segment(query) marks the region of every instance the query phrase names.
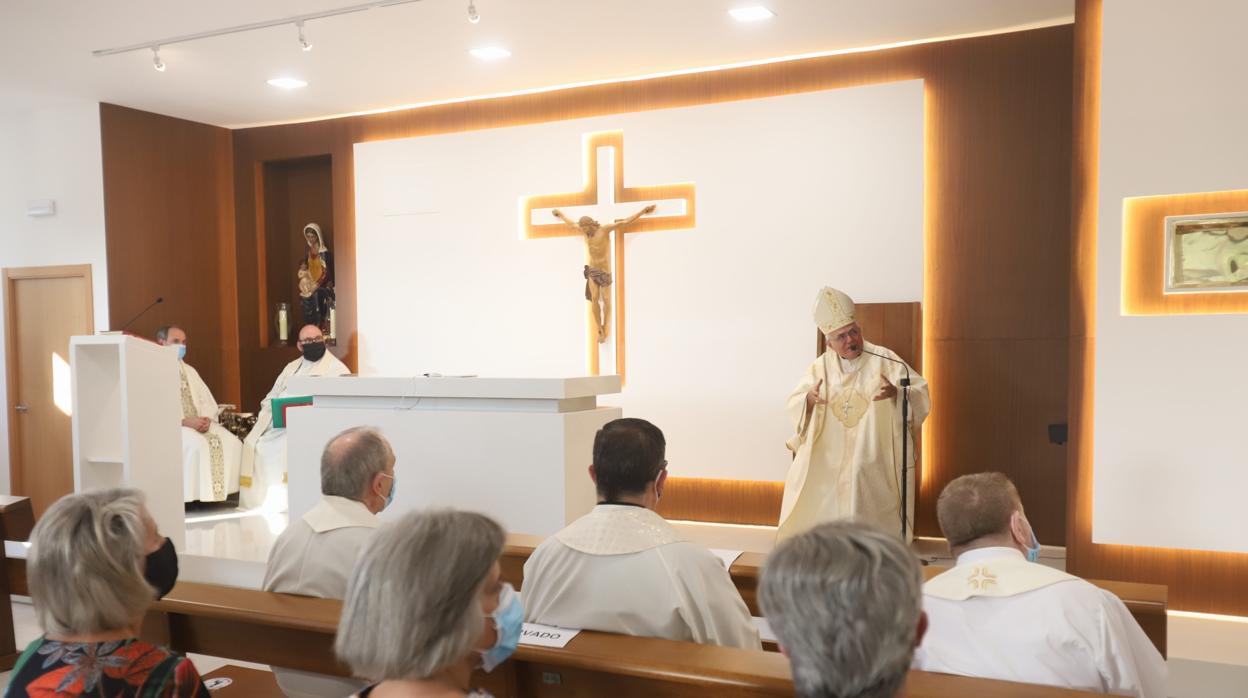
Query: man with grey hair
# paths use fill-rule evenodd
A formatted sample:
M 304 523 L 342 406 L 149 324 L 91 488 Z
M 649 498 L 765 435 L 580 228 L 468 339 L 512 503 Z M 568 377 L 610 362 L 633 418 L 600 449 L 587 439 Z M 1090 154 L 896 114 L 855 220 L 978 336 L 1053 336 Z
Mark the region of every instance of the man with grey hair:
M 915 668 L 938 672 L 1055 686 L 1144 698 L 1165 698 L 1166 663 L 1117 596 L 1079 578 L 1037 562 L 1040 547 L 1012 482 L 1002 473 L 977 473 L 956 478 L 945 487 L 937 501 L 937 516 L 957 565 L 926 583 L 924 604 L 931 619 L 931 632 L 916 657 Z
M 155 339 L 158 344 L 176 349 L 179 361 L 180 383 L 180 406 L 184 495 L 184 502 L 215 502 L 225 500 L 229 495 L 239 492 L 242 442 L 218 422 L 219 407 L 210 389 L 194 368 L 185 361 L 189 344 L 186 332 L 178 325 L 165 325 L 156 330 Z
M 321 461 L 322 500 L 292 524 L 277 538 L 268 562 L 263 588 L 267 591 L 340 599 L 345 596 L 349 576 L 357 554 L 381 524 L 376 515 L 392 501 L 395 490 L 395 455 L 388 441 L 375 428 L 357 427 L 341 432 L 326 444 Z M 291 697 L 349 696 L 361 687 L 361 683 L 274 667 L 279 686 Z
M 859 523 L 840 521 L 821 524 L 782 542 L 767 559 L 761 578 L 759 599 L 765 616 L 791 664 L 796 693 L 801 698 L 892 698 L 900 694 L 916 647 L 922 640 L 928 623 L 921 606 L 921 574 L 917 559 L 898 538 Z

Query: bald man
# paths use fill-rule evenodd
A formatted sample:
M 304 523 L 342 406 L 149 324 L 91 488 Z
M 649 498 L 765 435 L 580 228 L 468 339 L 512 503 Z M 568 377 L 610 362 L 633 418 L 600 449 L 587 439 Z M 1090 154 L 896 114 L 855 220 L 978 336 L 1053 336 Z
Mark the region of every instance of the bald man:
M 244 442 L 240 481 L 240 505 L 245 508 L 261 508 L 273 511 L 284 511 L 287 507 L 286 482 L 287 467 L 286 450 L 286 429 L 273 429 L 271 401 L 275 398 L 288 396 L 287 384 L 293 376 L 340 376 L 350 374 L 349 369 L 327 350 L 325 339 L 319 327 L 309 324 L 300 329 L 297 345 L 302 356 L 289 363 L 283 370 L 262 402 L 256 424 Z

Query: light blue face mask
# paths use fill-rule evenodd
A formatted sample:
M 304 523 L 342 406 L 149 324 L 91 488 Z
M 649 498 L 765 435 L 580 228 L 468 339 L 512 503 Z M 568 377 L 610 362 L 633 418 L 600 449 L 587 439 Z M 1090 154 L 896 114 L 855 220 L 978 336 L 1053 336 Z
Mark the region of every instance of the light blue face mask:
M 184 360 L 188 348 L 184 345 L 178 344 L 180 345 L 176 345 L 177 349 L 178 360 L 180 361 Z
M 516 650 L 523 626 L 524 610 L 520 596 L 509 583 L 504 583 L 499 598 L 499 604 L 491 616 L 496 629 L 497 638 L 494 645 L 488 650 L 482 652 L 483 661 L 482 670 L 490 672 L 509 658 Z
M 1040 555 L 1041 547 L 1036 537 L 1033 528 L 1032 533 L 1032 540 L 1031 544 L 1026 551 L 1026 559 L 1030 562 L 1034 563 L 1038 561 Z
M 382 510 L 389 508 L 393 502 L 397 486 L 397 480 L 394 475 L 381 474 L 392 479 L 392 485 L 388 494 L 385 499 L 385 505 Z

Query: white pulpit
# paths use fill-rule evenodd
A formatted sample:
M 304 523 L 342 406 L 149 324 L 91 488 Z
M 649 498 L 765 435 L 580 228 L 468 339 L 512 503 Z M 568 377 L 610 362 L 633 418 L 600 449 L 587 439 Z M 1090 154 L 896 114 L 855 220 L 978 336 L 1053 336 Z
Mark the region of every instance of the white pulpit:
M 621 385 L 618 375 L 556 379 L 424 377 L 412 378 L 366 377 L 296 377 L 289 380 L 289 395 L 313 395 L 313 405 L 287 410 L 287 444 L 290 517 L 292 521 L 306 513 L 320 497 L 319 457 L 330 438 L 344 429 L 357 426 L 376 426 L 391 443 L 396 453 L 396 497 L 381 517 L 386 520 L 416 508 L 449 507 L 491 514 L 510 533 L 550 535 L 590 510 L 597 499 L 589 475 L 594 434 L 607 422 L 622 416 L 621 408 L 597 405 L 597 396 L 619 392 Z
M 185 532 L 181 438 L 181 415 L 178 361 L 175 349 L 127 335 L 112 334 L 70 337 L 70 363 L 72 379 L 72 431 L 75 491 L 120 486 L 136 487 L 145 493 L 149 510 L 163 535 L 170 537 L 177 549 L 184 549 Z

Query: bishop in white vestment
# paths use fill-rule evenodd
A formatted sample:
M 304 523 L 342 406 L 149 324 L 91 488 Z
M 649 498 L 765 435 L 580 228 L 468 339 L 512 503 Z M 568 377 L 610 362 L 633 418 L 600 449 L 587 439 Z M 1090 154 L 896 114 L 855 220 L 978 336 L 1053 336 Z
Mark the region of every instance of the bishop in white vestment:
M 202 501 L 209 502 L 224 501 L 229 495 L 239 491 L 242 444 L 238 438 L 218 423 L 219 408 L 211 391 L 195 369 L 184 361 L 187 348 L 187 335 L 183 329 L 173 324 L 157 329 L 156 338 L 158 344 L 177 347 L 179 353 L 182 456 L 184 491 L 184 502 Z
M 1037 557 L 1040 547 L 1022 511 L 1014 485 L 1000 473 L 981 473 L 957 478 L 946 487 L 938 502 L 938 519 L 956 557 L 956 566 L 925 583 L 923 605 L 929 620 L 928 631 L 914 659 L 914 669 L 1060 687 L 1141 698 L 1165 698 L 1167 673 L 1164 659 L 1117 596 L 1065 572 L 1028 560 Z
M 760 639 L 747 608 L 722 562 L 703 546 L 684 540 L 654 509 L 666 478 L 662 433 L 650 423 L 635 418 L 610 421 L 596 436 L 592 472 L 600 502 L 591 512 L 541 543 L 525 564 L 522 594 L 526 611 L 526 621 L 573 628 L 686 641 L 750 649 L 762 649 Z
M 336 357 L 327 351 L 321 330 L 315 325 L 305 325 L 300 331 L 298 341 L 302 356 L 288 364 L 279 375 L 272 388 L 262 401 L 256 423 L 244 442 L 242 455 L 240 503 L 244 508 L 286 509 L 286 429 L 273 429 L 272 399 L 288 396 L 287 384 L 293 376 L 340 376 L 349 374 L 350 370 Z
M 819 292 L 814 313 L 816 326 L 827 336 L 827 350 L 811 364 L 787 400 L 787 411 L 796 431 L 786 445 L 794 454 L 784 489 L 778 538 L 786 538 L 824 521 L 847 518 L 865 522 L 887 532 L 901 533 L 900 487 L 904 480 L 908 489 L 906 538 L 911 535 L 914 498 L 913 468 L 918 429 L 931 409 L 927 382 L 892 351 L 865 341 L 855 320 L 853 300 L 840 291 L 826 287 Z M 909 377 L 909 428 L 902 424 L 902 378 Z M 902 438 L 907 439 L 907 463 L 902 463 Z

